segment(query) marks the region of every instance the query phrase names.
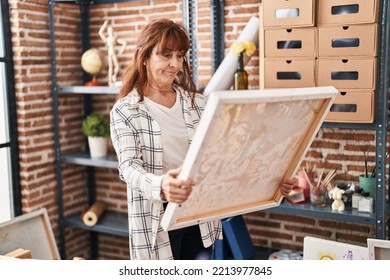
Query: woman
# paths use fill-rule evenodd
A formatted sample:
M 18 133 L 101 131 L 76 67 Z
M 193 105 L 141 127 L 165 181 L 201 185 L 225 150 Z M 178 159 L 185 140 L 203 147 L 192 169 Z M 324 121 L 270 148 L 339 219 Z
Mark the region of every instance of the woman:
M 143 29 L 140 35 L 133 61 L 125 72 L 123 78 L 123 84 L 117 101 L 111 111 L 111 133 L 112 141 L 118 157 L 120 178 L 127 183 L 128 189 L 129 233 L 131 259 L 196 259 L 206 248 L 210 248 L 216 239 L 222 239 L 222 230 L 220 221 L 208 222 L 182 229 L 166 232 L 159 226 L 166 202 L 182 203 L 188 198 L 195 183 L 190 180 L 177 179 L 183 161 L 204 108 L 206 100 L 204 96 L 196 92 L 196 87 L 191 77 L 186 55 L 190 45 L 187 33 L 183 27 L 167 19 L 159 19 L 151 22 Z M 281 188 L 283 195 L 288 194 L 292 186 L 291 182 L 286 182 Z

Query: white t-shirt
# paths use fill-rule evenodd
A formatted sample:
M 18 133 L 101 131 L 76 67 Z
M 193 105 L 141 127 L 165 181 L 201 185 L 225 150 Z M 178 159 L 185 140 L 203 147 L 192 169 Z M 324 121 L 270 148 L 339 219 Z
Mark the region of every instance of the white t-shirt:
M 178 168 L 183 162 L 189 147 L 188 138 L 188 134 L 185 123 L 180 102 L 179 94 L 177 92 L 176 97 L 176 102 L 170 109 L 153 101 L 146 97 L 144 97 L 144 103 L 148 110 L 151 116 L 155 119 L 159 126 L 161 131 L 163 152 L 163 172 L 165 173 L 170 169 Z

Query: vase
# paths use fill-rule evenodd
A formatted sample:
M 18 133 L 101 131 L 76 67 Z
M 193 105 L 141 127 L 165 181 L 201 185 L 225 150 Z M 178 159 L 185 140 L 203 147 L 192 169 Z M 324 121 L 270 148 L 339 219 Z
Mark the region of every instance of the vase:
M 376 198 L 376 178 L 374 177 L 367 177 L 363 174 L 359 176 L 359 182 L 360 188 L 362 188 L 365 192 L 369 192 L 369 196 L 374 199 Z
M 106 156 L 107 154 L 108 138 L 106 137 L 88 137 L 88 141 L 91 158 L 101 158 Z
M 247 90 L 248 88 L 248 75 L 244 68 L 243 55 L 243 53 L 240 53 L 238 60 L 237 69 L 234 74 L 233 85 L 233 89 L 236 90 Z

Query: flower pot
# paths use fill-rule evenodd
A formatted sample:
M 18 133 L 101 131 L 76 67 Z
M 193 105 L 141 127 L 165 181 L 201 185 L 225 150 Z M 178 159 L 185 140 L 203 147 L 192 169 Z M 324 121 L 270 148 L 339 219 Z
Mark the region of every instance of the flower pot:
M 108 138 L 106 137 L 93 137 L 89 136 L 88 139 L 89 148 L 90 152 L 91 158 L 98 158 L 105 157 L 107 154 Z
M 359 184 L 362 189 L 367 192 L 369 192 L 369 196 L 374 199 L 375 199 L 376 193 L 376 178 L 371 176 L 367 177 L 363 174 L 359 176 Z

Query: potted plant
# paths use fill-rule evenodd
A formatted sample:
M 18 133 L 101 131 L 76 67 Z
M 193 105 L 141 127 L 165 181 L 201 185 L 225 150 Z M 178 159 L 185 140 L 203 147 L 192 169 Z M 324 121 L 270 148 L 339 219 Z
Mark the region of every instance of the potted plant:
M 82 126 L 83 134 L 88 137 L 88 143 L 90 151 L 91 158 L 96 158 L 105 157 L 107 154 L 108 139 L 110 134 L 110 129 L 109 120 L 102 115 L 98 115 L 92 114 L 86 117 L 83 122 Z

